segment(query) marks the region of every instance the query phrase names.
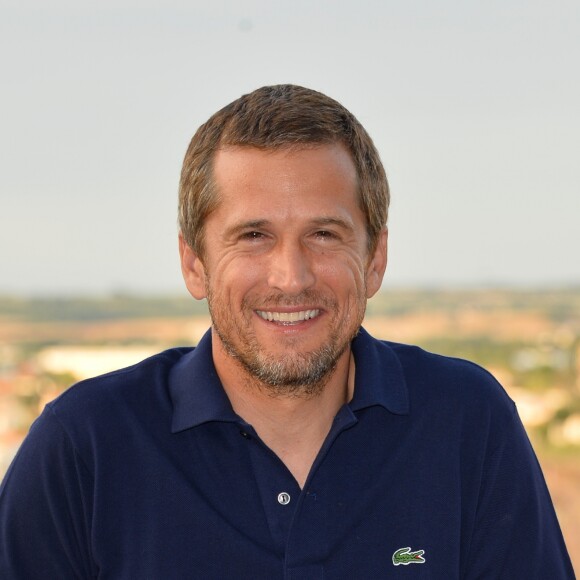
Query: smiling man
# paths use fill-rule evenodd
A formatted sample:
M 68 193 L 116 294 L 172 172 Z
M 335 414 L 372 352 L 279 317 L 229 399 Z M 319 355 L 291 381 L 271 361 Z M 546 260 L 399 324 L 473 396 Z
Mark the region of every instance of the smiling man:
M 386 263 L 386 231 L 383 226 L 370 241 L 364 215 L 357 198 L 357 173 L 351 156 L 342 142 L 265 150 L 258 147 L 224 146 L 214 157 L 213 177 L 220 204 L 204 221 L 203 246 L 195 252 L 182 235 L 180 245 L 184 279 L 194 298 L 207 298 L 212 320 L 212 356 L 217 373 L 235 412 L 257 428 L 262 441 L 280 457 L 301 487 L 340 407 L 351 399 L 353 385 L 348 383 L 349 369 L 355 370 L 349 345 L 358 332 L 364 315 L 366 301 L 380 286 Z
M 291 85 L 262 88 L 238 99 L 211 117 L 194 135 L 184 161 L 179 200 L 181 265 L 186 285 L 194 299 L 207 299 L 213 325 L 196 348 L 171 349 L 128 369 L 80 383 L 49 405 L 33 427 L 8 473 L 0 493 L 0 576 L 8 578 L 176 578 L 314 580 L 396 578 L 472 579 L 574 578 L 547 488 L 512 401 L 488 373 L 468 362 L 433 355 L 413 347 L 375 340 L 361 328 L 367 300 L 379 290 L 386 267 L 388 187 L 381 161 L 367 132 L 344 107 L 321 93 Z

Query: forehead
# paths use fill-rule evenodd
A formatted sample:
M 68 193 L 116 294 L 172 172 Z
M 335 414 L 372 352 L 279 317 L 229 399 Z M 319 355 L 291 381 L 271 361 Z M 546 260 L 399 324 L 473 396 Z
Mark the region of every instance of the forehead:
M 241 146 L 222 148 L 216 154 L 213 165 L 213 176 L 219 197 L 226 197 L 233 192 L 237 195 L 254 196 L 264 193 L 270 193 L 270 203 L 281 197 L 290 197 L 301 194 L 318 199 L 324 197 L 324 193 L 335 191 L 337 198 L 347 196 L 357 199 L 357 172 L 350 153 L 341 143 L 334 143 L 307 147 L 266 150 L 253 147 Z

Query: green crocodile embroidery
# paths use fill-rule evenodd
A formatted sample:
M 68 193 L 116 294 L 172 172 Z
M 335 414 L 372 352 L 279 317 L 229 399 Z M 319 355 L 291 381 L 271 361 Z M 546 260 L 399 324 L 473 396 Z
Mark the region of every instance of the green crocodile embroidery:
M 392 556 L 393 565 L 397 566 L 399 565 L 420 564 L 426 563 L 424 557 L 423 559 L 424 550 L 411 551 L 410 547 L 398 549 Z

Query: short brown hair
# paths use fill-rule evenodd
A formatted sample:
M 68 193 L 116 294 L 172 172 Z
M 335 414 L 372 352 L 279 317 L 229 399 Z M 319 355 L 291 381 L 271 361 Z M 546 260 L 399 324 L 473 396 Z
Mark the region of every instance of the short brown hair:
M 245 146 L 266 149 L 298 148 L 325 144 L 342 143 L 350 153 L 357 171 L 359 205 L 366 218 L 369 250 L 374 251 L 380 232 L 386 223 L 390 198 L 388 182 L 380 157 L 368 133 L 352 114 L 338 102 L 317 91 L 294 85 L 264 86 L 239 98 L 217 112 L 197 130 L 190 143 L 183 162 L 179 192 L 179 226 L 186 242 L 199 256 L 203 256 L 203 228 L 206 217 L 218 206 L 219 198 L 212 177 L 213 160 L 218 149 L 230 146 Z

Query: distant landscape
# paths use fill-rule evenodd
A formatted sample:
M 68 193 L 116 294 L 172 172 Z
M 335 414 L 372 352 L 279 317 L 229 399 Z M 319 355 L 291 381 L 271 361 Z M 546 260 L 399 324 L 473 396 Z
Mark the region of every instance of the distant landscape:
M 431 351 L 472 360 L 488 368 L 504 386 L 515 402 L 545 471 L 568 545 L 576 566 L 580 565 L 580 291 L 580 287 L 536 290 L 484 289 L 474 290 L 386 290 L 370 301 L 364 326 L 375 336 L 393 341 L 417 344 Z M 164 348 L 195 344 L 210 325 L 206 305 L 187 298 L 137 296 L 119 294 L 105 297 L 34 298 L 0 296 L 0 478 L 4 472 L 32 422 L 46 403 L 79 379 L 133 363 Z

